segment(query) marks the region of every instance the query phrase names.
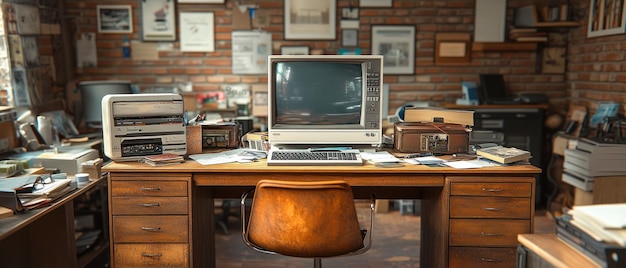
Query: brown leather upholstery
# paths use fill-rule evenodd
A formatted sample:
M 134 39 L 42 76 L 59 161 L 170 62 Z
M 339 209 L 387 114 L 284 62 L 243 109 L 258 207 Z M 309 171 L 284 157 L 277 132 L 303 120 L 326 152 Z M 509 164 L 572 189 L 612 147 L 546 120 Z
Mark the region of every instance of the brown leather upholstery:
M 247 231 L 248 241 L 264 250 L 288 256 L 318 258 L 344 255 L 358 250 L 364 247 L 363 239 L 356 214 L 352 192 L 350 186 L 342 181 L 306 182 L 295 182 L 268 180 L 263 180 L 258 183 L 254 194 Z

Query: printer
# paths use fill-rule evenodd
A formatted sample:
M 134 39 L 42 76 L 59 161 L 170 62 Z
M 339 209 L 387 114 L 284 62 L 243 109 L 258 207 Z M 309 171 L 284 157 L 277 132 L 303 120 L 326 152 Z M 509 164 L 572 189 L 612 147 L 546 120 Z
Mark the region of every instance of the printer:
M 184 109 L 182 95 L 168 93 L 153 94 L 112 94 L 104 96 L 102 100 L 103 134 L 104 154 L 114 161 L 135 161 L 143 159 L 146 155 L 156 155 L 170 153 L 181 155 L 186 154 L 186 130 L 184 118 Z

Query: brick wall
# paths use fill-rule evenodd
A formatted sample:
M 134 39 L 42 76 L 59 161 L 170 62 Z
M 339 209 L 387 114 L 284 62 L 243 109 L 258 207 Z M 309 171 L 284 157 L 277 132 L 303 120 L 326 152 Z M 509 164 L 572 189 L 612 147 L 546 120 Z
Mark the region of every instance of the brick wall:
M 570 33 L 568 52 L 567 93 L 572 103 L 585 106 L 591 111 L 595 111 L 599 102 L 606 101 L 613 101 L 621 104 L 620 113 L 624 114 L 626 99 L 626 52 L 626 34 L 587 38 L 589 1 L 579 0 L 577 10 L 585 10 L 581 15 L 581 26 Z
M 434 64 L 434 37 L 437 32 L 473 33 L 474 11 L 475 0 L 393 0 L 393 8 L 361 8 L 360 13 L 359 45 L 365 55 L 370 53 L 370 32 L 372 24 L 416 24 L 416 55 L 414 75 L 385 75 L 384 80 L 390 87 L 390 108 L 392 112 L 407 101 L 431 101 L 436 103 L 453 102 L 461 96 L 461 81 L 478 81 L 478 73 L 503 73 L 509 89 L 514 95 L 521 92 L 546 93 L 555 107 L 562 107 L 567 99 L 565 74 L 541 74 L 538 68 L 538 51 L 500 52 L 472 52 L 470 64 L 455 66 L 439 66 Z M 158 52 L 160 59 L 155 61 L 134 61 L 123 57 L 121 48 L 124 34 L 97 34 L 98 67 L 77 69 L 76 76 L 78 81 L 88 80 L 117 79 L 131 80 L 143 89 L 155 86 L 172 85 L 189 81 L 193 82 L 193 91 L 220 90 L 224 84 L 238 83 L 262 84 L 267 82 L 266 75 L 233 75 L 231 65 L 231 55 L 232 9 L 235 1 L 227 0 L 225 4 L 177 4 L 177 11 L 201 10 L 215 12 L 215 53 L 183 53 L 178 50 L 179 44 L 174 42 L 174 50 Z M 314 49 L 322 49 L 325 54 L 336 54 L 341 45 L 341 29 L 337 29 L 337 41 L 283 41 L 283 0 L 261 0 L 256 1 L 243 1 L 244 5 L 255 2 L 259 6 L 258 13 L 270 15 L 270 24 L 262 29 L 273 33 L 273 54 L 279 54 L 279 48 L 283 45 L 307 45 Z M 97 32 L 96 8 L 97 4 L 129 4 L 133 6 L 134 24 L 135 33 L 128 35 L 131 40 L 141 40 L 141 16 L 139 0 L 114 1 L 76 0 L 66 0 L 66 16 L 76 17 L 79 32 Z M 508 21 L 512 20 L 514 8 L 532 2 L 524 0 L 510 0 L 508 4 Z M 341 8 L 349 6 L 351 0 L 337 0 L 338 22 Z

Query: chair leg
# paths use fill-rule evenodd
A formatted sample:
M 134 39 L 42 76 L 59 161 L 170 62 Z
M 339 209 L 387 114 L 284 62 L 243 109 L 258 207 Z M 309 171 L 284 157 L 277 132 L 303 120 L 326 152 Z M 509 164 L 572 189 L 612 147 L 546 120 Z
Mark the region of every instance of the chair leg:
M 315 258 L 314 261 L 314 268 L 320 268 L 322 267 L 321 258 Z

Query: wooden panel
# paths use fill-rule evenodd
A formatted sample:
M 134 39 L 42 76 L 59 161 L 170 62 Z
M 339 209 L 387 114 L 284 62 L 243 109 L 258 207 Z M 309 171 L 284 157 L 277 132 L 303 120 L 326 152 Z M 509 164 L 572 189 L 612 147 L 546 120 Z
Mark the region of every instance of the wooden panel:
M 515 247 L 517 244 L 517 234 L 531 233 L 530 226 L 530 220 L 494 220 L 472 219 L 450 219 L 450 246 L 482 246 L 505 247 Z
M 115 244 L 114 257 L 115 267 L 189 267 L 189 248 L 187 244 Z
M 111 195 L 114 196 L 188 196 L 187 181 L 111 181 Z M 145 176 L 149 178 L 149 175 Z
M 530 197 L 532 192 L 531 189 L 533 184 L 529 183 L 491 183 L 487 182 L 467 183 L 459 183 L 453 182 L 451 186 L 451 195 L 478 196 L 512 197 Z
M 516 255 L 516 248 L 488 248 L 466 247 L 451 247 L 449 254 L 449 268 L 460 268 L 473 267 L 490 268 L 515 267 Z
M 166 243 L 183 242 L 188 242 L 188 216 L 162 216 L 158 217 L 154 216 L 113 216 L 113 238 L 116 243 L 149 242 L 162 242 Z
M 519 219 L 530 219 L 531 215 L 531 202 L 530 198 L 514 198 L 492 197 L 476 197 L 454 196 L 450 198 L 450 218 L 496 218 Z
M 474 42 L 472 45 L 472 51 L 535 51 L 537 48 L 537 43 L 533 42 Z
M 129 197 L 117 196 L 112 198 L 111 213 L 114 215 L 147 215 L 170 214 L 188 214 L 189 206 L 187 197 Z

